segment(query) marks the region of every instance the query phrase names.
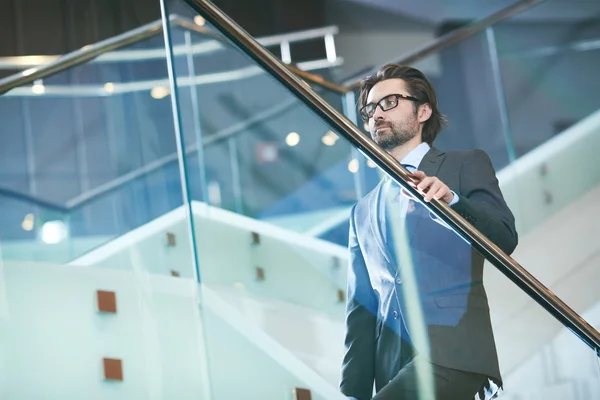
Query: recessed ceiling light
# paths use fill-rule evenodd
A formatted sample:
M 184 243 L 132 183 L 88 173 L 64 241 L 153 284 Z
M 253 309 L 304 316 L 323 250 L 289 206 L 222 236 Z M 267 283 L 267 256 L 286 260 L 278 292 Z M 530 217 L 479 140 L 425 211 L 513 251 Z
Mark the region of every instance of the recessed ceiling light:
M 104 89 L 109 93 L 114 93 L 115 88 L 113 83 L 109 82 L 104 85 Z
M 151 91 L 151 96 L 155 99 L 162 99 L 170 95 L 170 89 L 166 87 L 160 86 L 158 87 L 154 87 Z
M 202 16 L 198 15 L 194 17 L 194 22 L 199 26 L 204 26 L 206 22 L 204 18 Z
M 58 220 L 56 221 L 49 221 L 45 223 L 42 227 L 41 232 L 41 238 L 44 243 L 51 244 L 56 244 L 61 242 L 67 238 L 68 234 L 67 228 L 63 221 Z
M 322 137 L 322 143 L 328 146 L 332 146 L 335 145 L 336 141 L 335 139 L 330 136 L 326 135 Z
M 295 132 L 292 132 L 287 135 L 285 140 L 287 145 L 291 147 L 293 147 L 299 144 L 300 140 L 300 136 L 299 134 Z
M 39 83 L 32 85 L 32 92 L 35 94 L 44 94 L 46 90 L 44 85 Z
M 23 230 L 28 231 L 29 231 L 33 230 L 34 224 L 34 215 L 32 214 L 27 214 L 24 218 L 21 225 Z

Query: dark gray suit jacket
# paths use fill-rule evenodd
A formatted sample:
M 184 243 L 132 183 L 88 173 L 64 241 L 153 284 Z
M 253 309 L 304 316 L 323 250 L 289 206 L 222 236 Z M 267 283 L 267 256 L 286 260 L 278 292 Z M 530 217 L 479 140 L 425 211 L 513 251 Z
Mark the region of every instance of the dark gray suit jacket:
M 410 251 L 409 264 L 404 257 L 399 258 L 392 240 L 393 231 L 389 227 L 398 221 L 387 221 L 390 195 L 398 192 L 390 179 L 385 179 L 353 208 L 350 219 L 348 284 L 345 352 L 340 387 L 344 395 L 362 400 L 372 398 L 373 382 L 377 391 L 387 384 L 416 354 L 414 324 L 410 321 L 416 303 L 421 312 L 418 317 L 425 329 L 425 339 L 428 347 L 418 349 L 434 363 L 445 367 L 484 374 L 501 382 L 487 299 L 482 280 L 484 258 L 450 228 L 439 223 L 425 207 L 416 201 L 404 210 L 405 240 Z M 490 160 L 486 153 L 480 150 L 447 153 L 431 148 L 417 168 L 430 176 L 437 176 L 459 195 L 459 201 L 451 207 L 507 253 L 511 254 L 517 244 L 514 217 L 504 201 Z M 406 297 L 408 293 L 418 293 L 418 299 Z M 413 281 L 406 281 L 405 276 L 414 276 Z

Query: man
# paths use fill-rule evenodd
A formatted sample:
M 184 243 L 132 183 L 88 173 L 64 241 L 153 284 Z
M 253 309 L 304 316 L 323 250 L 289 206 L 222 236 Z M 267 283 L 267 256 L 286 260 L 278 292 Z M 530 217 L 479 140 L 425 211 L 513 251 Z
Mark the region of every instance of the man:
M 345 351 L 340 388 L 343 394 L 353 399 L 456 399 L 493 398 L 502 386 L 486 294 L 482 283 L 484 258 L 459 236 L 389 178 L 384 178 L 380 184 L 353 208 L 350 221 L 348 284 Z M 433 86 L 420 71 L 406 66 L 390 64 L 364 80 L 361 85 L 360 112 L 374 140 L 413 173 L 414 183 L 426 202 L 435 198 L 446 203 L 509 255 L 516 248 L 517 240 L 514 219 L 503 198 L 489 157 L 481 150 L 445 153 L 431 146 L 446 121 L 439 111 Z

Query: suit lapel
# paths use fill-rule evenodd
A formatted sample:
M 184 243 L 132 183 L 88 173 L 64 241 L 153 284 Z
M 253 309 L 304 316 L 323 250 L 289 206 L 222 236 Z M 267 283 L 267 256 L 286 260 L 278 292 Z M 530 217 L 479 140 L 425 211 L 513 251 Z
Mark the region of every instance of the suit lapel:
M 418 168 L 419 170 L 424 172 L 428 176 L 437 176 L 442 163 L 445 158 L 445 153 L 433 147 L 431 147 L 422 160 Z

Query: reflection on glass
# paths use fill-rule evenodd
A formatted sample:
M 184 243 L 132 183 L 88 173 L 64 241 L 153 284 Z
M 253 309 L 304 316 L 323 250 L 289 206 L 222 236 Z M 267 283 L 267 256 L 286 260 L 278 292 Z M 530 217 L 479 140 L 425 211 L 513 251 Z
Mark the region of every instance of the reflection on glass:
M 412 192 L 381 173 L 337 132 L 229 42 L 171 26 L 176 79 L 167 81 L 165 53 L 159 41 L 136 45 L 135 49 L 155 56 L 147 62 L 135 61 L 102 73 L 105 63 L 90 63 L 17 90 L 0 99 L 0 114 L 14 135 L 1 143 L 6 151 L 1 202 L 0 325 L 0 398 L 39 398 L 51 393 L 66 397 L 91 392 L 113 398 L 291 398 L 309 390 L 313 399 L 410 397 L 487 398 L 502 390 L 505 398 L 598 397 L 597 356 L 491 266 L 484 269 L 484 258 Z M 454 152 L 452 131 L 438 132 L 443 120 L 436 112 L 434 92 L 408 86 L 405 81 L 379 82 L 366 93 L 365 103 L 376 103 L 391 92 L 411 96 L 384 110 L 379 105 L 366 123 L 375 140 L 412 171 L 426 198 L 435 194 L 509 254 L 514 251 L 521 222 L 512 218 L 511 190 L 498 185 L 494 169 L 507 165 L 506 136 L 473 136 L 460 144 L 465 152 Z M 569 294 L 577 292 L 585 318 L 599 324 L 592 285 L 596 273 L 592 263 L 560 280 Z M 452 124 L 495 125 L 501 114 L 479 100 L 497 97 L 496 87 L 468 98 L 453 99 L 458 105 L 477 104 L 494 116 L 487 121 L 480 113 L 448 114 Z M 475 65 L 487 65 L 489 36 L 463 43 Z M 573 264 L 574 244 L 568 242 L 551 244 L 570 253 L 554 261 L 540 251 L 534 262 Z M 181 123 L 185 171 L 179 171 L 174 124 Z M 455 110 L 449 86 L 440 85 L 440 110 Z M 329 102 L 342 109 L 341 95 L 316 88 Z M 96 92 L 74 90 L 75 85 L 96 77 Z M 565 234 L 594 237 L 592 222 L 583 233 L 565 224 Z M 182 185 L 190 187 L 191 203 L 183 204 Z M 170 105 L 176 93 L 179 107 L 175 116 Z M 593 222 L 594 209 L 586 209 L 582 216 Z M 516 252 L 532 245 L 521 237 Z M 195 18 L 196 25 L 211 29 L 203 18 Z M 198 260 L 201 284 L 194 279 Z M 432 74 L 435 90 L 440 81 Z
M 518 380 L 515 370 L 530 360 L 551 369 L 555 363 L 540 359 L 531 335 L 522 334 L 534 325 L 524 317 L 532 310 L 537 310 L 541 325 L 560 334 L 560 325 L 526 296 L 517 309 L 502 303 L 502 293 L 487 288 L 508 287 L 521 293 L 499 274 L 484 282 L 484 257 L 414 196 L 407 195 L 386 176 L 366 197 L 357 193 L 354 183 L 348 186 L 355 191 L 347 202 L 329 201 L 333 185 L 350 180 L 365 167 L 376 175 L 376 170 L 358 160 L 351 148 L 321 176 L 318 156 L 347 142 L 338 139 L 332 147 L 328 126 L 266 74 L 259 91 L 245 92 L 230 84 L 211 97 L 209 85 L 198 92 L 198 98 L 236 124 L 252 117 L 250 98 L 284 105 L 289 100 L 295 107 L 269 116 L 236 136 L 235 151 L 223 143 L 219 150 L 223 155 L 238 154 L 235 163 L 220 163 L 220 157 L 213 157 L 215 171 L 227 171 L 225 186 L 239 184 L 243 205 L 231 210 L 198 203 L 195 225 L 198 236 L 198 250 L 207 315 L 219 310 L 207 326 L 209 368 L 213 371 L 236 362 L 238 354 L 224 350 L 224 334 L 232 347 L 246 350 L 242 366 L 255 363 L 265 370 L 254 372 L 245 392 L 263 398 L 274 390 L 290 392 L 298 388 L 308 388 L 315 399 L 345 397 L 385 399 L 439 393 L 437 398 L 490 397 L 503 391 L 508 395 L 546 389 L 532 369 L 517 369 L 528 376 L 529 387 Z M 433 99 L 401 85 L 395 92 L 412 96 L 422 101 L 401 103 L 391 111 L 376 110 L 370 127 L 376 140 L 403 161 L 421 170 L 414 175 L 420 183 L 428 181 L 423 175 L 436 176 L 450 187 L 444 193 L 436 180 L 430 180 L 431 195 L 436 194 L 509 254 L 517 244 L 515 221 L 499 187 L 491 157 L 479 149 L 462 152 L 436 150 L 438 146 L 420 145 L 416 133 L 431 118 Z M 350 251 L 314 237 L 315 230 L 325 237 L 340 227 L 344 228 Z M 236 388 L 225 384 L 215 371 L 212 388 L 216 399 L 240 396 Z M 568 343 L 591 362 L 593 354 L 565 330 Z M 241 67 L 250 60 L 232 46 L 232 66 Z M 506 327 L 497 323 L 507 311 L 524 316 Z M 243 367 L 233 367 L 229 376 L 245 376 Z M 395 152 L 408 142 L 417 153 Z M 589 362 L 583 369 L 591 379 L 597 377 Z M 276 200 L 277 208 L 269 214 L 260 211 Z M 429 128 L 427 141 L 431 144 L 439 130 Z M 286 195 L 286 189 L 295 187 L 298 197 Z M 544 343 L 550 349 L 555 343 L 546 335 Z M 190 73 L 186 66 L 179 66 L 178 74 Z M 512 356 L 525 347 L 524 358 Z M 375 102 L 388 93 L 373 94 Z M 212 115 L 201 113 L 202 121 Z M 212 150 L 206 146 L 206 160 Z M 232 329 L 223 329 L 224 320 Z M 507 154 L 504 143 L 499 147 Z
M 159 35 L 145 43 L 139 43 L 128 49 L 142 58 L 118 63 L 92 62 L 65 70 L 43 80 L 14 90 L 0 97 L 0 116 L 5 134 L 0 136 L 2 175 L 0 179 L 0 368 L 0 399 L 72 398 L 112 398 L 116 399 L 157 398 L 211 398 L 202 327 L 200 320 L 191 235 L 182 198 L 182 181 L 177 162 L 175 129 L 163 39 Z
M 175 67 L 178 78 L 180 113 L 188 151 L 186 160 L 191 176 L 190 188 L 195 200 L 200 200 L 227 210 L 271 222 L 296 231 L 305 231 L 312 227 L 304 222 L 308 219 L 320 219 L 343 207 L 347 209 L 355 197 L 352 173 L 338 174 L 349 160 L 351 149 L 346 143 L 338 142 L 335 134 L 303 105 L 250 60 L 226 42 L 222 42 L 219 52 L 176 59 Z M 200 35 L 175 27 L 171 30 L 175 46 L 193 48 Z M 341 95 L 317 89 L 337 107 L 341 108 Z M 200 152 L 197 151 L 199 142 L 205 143 Z M 302 211 L 305 217 L 298 217 L 297 213 Z
M 593 232 L 600 222 L 595 207 L 600 181 L 600 165 L 597 153 L 600 143 L 600 84 L 595 77 L 600 56 L 597 45 L 600 29 L 588 13 L 582 18 L 546 23 L 535 22 L 532 17 L 549 11 L 558 4 L 553 0 L 532 8 L 516 18 L 509 19 L 493 26 L 493 37 L 497 49 L 499 73 L 505 95 L 507 114 L 517 159 L 500 175 L 507 198 L 514 209 L 521 238 L 521 244 L 513 257 L 579 313 L 583 314 L 592 309 L 600 298 L 593 282 L 598 279 L 598 245 Z

